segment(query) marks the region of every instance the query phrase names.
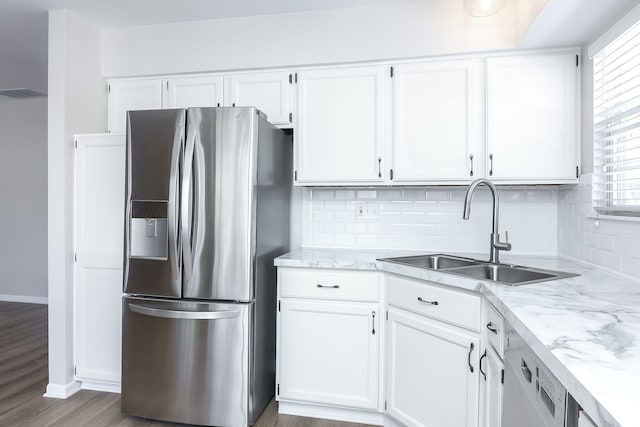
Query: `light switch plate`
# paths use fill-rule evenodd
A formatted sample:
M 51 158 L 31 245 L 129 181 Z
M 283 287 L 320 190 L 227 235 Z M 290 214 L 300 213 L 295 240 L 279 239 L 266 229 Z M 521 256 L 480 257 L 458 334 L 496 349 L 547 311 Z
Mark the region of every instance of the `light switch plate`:
M 363 202 L 356 202 L 356 220 L 375 220 L 379 219 L 379 203 Z

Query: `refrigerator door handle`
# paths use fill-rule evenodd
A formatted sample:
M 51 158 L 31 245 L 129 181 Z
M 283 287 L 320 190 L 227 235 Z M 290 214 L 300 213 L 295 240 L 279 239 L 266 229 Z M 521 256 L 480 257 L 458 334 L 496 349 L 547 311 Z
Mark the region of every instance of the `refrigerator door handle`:
M 172 149 L 170 168 L 169 195 L 167 210 L 167 226 L 170 255 L 169 255 L 172 277 L 175 283 L 180 280 L 181 271 L 180 244 L 178 236 L 179 220 L 179 175 L 179 160 L 183 144 L 182 129 L 181 127 L 177 129 Z
M 185 150 L 182 185 L 181 200 L 181 230 L 184 271 L 184 282 L 187 282 L 191 277 L 193 266 L 193 258 L 191 244 L 191 215 L 192 179 L 196 132 L 195 126 L 188 128 Z
M 241 311 L 214 311 L 210 312 L 169 310 L 152 308 L 141 305 L 129 303 L 128 306 L 131 311 L 147 316 L 164 318 L 177 319 L 200 320 L 211 320 L 237 318 Z

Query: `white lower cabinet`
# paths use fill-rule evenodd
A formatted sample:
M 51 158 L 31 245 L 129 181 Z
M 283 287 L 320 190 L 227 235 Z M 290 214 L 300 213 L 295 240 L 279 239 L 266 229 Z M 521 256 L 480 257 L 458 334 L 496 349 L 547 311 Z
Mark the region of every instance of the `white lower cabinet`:
M 492 347 L 487 347 L 481 361 L 481 368 L 484 374 L 483 379 L 484 383 L 483 388 L 483 398 L 484 402 L 482 412 L 481 427 L 501 427 L 502 404 L 503 398 L 504 368 L 504 363 Z
M 279 355 L 279 399 L 374 410 L 378 408 L 379 305 L 375 304 L 332 301 L 309 301 L 289 299 L 282 299 L 280 303 L 280 337 L 281 343 Z
M 478 425 L 478 361 L 479 339 L 477 334 L 463 331 L 456 327 L 395 308 L 389 308 L 387 332 L 387 363 L 386 412 L 394 418 L 408 426 L 450 426 L 469 427 Z

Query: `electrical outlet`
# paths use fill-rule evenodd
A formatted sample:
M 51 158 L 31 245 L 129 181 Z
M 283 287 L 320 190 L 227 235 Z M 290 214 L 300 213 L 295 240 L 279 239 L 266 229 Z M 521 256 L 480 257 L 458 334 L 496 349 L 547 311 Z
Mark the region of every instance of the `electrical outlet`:
M 379 219 L 379 206 L 377 203 L 365 202 L 356 202 L 356 220 L 375 220 Z

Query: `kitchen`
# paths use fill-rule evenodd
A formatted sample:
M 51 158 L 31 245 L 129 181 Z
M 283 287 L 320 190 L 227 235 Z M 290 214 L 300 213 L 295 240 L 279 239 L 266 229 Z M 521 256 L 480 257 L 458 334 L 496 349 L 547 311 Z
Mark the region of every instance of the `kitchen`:
M 512 21 L 515 5 L 511 4 L 491 18 L 472 18 L 462 12 L 460 2 L 408 2 L 351 9 L 245 18 L 222 19 L 214 28 L 205 21 L 182 24 L 98 29 L 91 21 L 71 12 L 53 12 L 50 17 L 50 46 L 49 133 L 49 218 L 69 218 L 73 211 L 73 134 L 101 132 L 109 129 L 107 105 L 113 105 L 105 89 L 107 76 L 113 88 L 134 76 L 153 84 L 163 103 L 172 84 L 192 73 L 216 72 L 222 79 L 221 104 L 230 103 L 231 78 L 252 71 L 284 71 L 285 80 L 298 78 L 298 90 L 304 85 L 313 91 L 314 70 L 354 66 L 375 68 L 383 92 L 391 86 L 388 65 L 393 66 L 396 79 L 408 76 L 409 64 L 433 58 L 499 62 L 500 51 L 513 49 L 517 33 Z M 396 168 L 396 181 L 406 185 L 390 186 L 390 144 L 381 144 L 381 154 L 360 151 L 374 160 L 365 166 L 372 179 L 359 177 L 346 183 L 343 172 L 353 165 L 342 160 L 318 157 L 323 153 L 313 152 L 299 178 L 315 186 L 297 190 L 300 200 L 294 204 L 291 247 L 321 248 L 382 249 L 394 251 L 407 249 L 424 253 L 447 252 L 468 252 L 479 258 L 487 258 L 490 210 L 488 191 L 482 188 L 476 192 L 473 213 L 468 222 L 461 219 L 464 188 L 472 179 L 461 179 L 457 187 L 434 187 L 434 178 L 404 175 Z M 576 187 L 575 175 L 562 177 L 569 186 L 517 186 L 501 191 L 501 231 L 508 229 L 514 253 L 523 255 L 562 254 L 637 277 L 638 262 L 633 250 L 638 223 L 591 219 L 585 205 L 590 204 L 589 180 L 593 154 L 585 141 L 592 132 L 591 116 L 582 112 L 580 122 L 581 147 L 578 164 L 583 172 Z M 74 304 L 73 223 L 52 222 L 49 228 L 50 375 L 48 393 L 59 397 L 70 394 L 79 386 L 72 369 L 77 364 L 77 345 L 67 331 L 77 328 L 73 315 Z M 603 23 L 598 30 L 566 43 L 553 32 L 537 47 L 587 46 L 607 28 Z M 575 109 L 589 111 L 590 55 L 581 52 L 582 107 L 574 102 Z M 475 151 L 475 178 L 490 170 L 489 157 Z M 361 116 L 346 124 L 346 138 L 362 142 L 365 137 L 353 130 Z M 483 135 L 484 121 L 469 118 L 470 136 Z M 310 137 L 327 138 L 324 128 L 309 122 Z M 320 29 L 331 29 L 323 43 L 310 50 Z M 180 48 L 188 43 L 210 55 L 189 55 Z M 271 34 L 262 47 L 256 44 L 251 32 Z M 210 46 L 207 41 L 230 35 L 237 37 L 227 43 Z M 522 47 L 535 47 L 534 32 L 525 35 Z M 389 113 L 389 97 L 377 103 L 378 111 Z M 451 14 L 446 24 L 425 12 Z M 539 19 L 559 5 L 547 2 Z M 303 135 L 306 129 L 298 121 L 293 136 Z M 290 105 L 281 119 L 286 122 L 296 107 Z M 537 22 L 538 36 L 544 38 L 544 21 Z M 496 155 L 496 180 L 504 162 Z M 473 161 L 465 157 L 462 167 L 466 174 Z M 108 253 L 102 260 L 113 263 L 119 256 Z M 608 20 L 610 26 L 623 15 L 622 10 Z M 485 140 L 471 141 L 483 151 Z M 341 124 L 339 117 L 330 117 L 328 123 Z M 282 97 L 295 102 L 306 101 L 298 97 Z M 422 182 L 422 186 L 408 187 L 413 180 Z M 482 102 L 484 94 L 479 93 L 475 102 Z M 569 27 L 562 36 L 572 37 Z M 304 106 L 312 111 L 318 104 Z M 381 127 L 382 135 L 392 129 Z M 404 163 L 411 166 L 410 155 Z M 276 33 L 272 28 L 287 29 Z

